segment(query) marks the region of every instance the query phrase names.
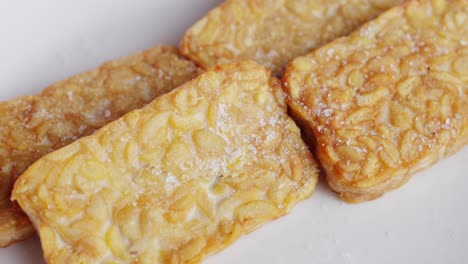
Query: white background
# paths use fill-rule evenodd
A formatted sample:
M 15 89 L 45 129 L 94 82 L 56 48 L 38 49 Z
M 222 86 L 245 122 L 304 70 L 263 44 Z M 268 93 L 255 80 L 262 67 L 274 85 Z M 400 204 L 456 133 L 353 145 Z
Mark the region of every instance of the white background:
M 223 252 L 209 258 L 205 263 L 211 264 L 264 263 L 312 264 L 327 263 L 357 263 L 361 264 L 388 263 L 410 264 L 467 263 L 468 257 L 468 151 L 466 147 L 461 152 L 416 175 L 408 184 L 376 201 L 352 206 L 340 201 L 321 182 L 312 198 L 299 204 L 290 215 L 270 223 L 251 234 L 242 238 Z M 53 82 L 94 67 L 105 61 L 162 43 L 177 44 L 185 29 L 221 0 L 179 0 L 175 1 L 139 0 L 82 0 L 78 1 L 62 0 L 22 1 L 0 0 L 0 100 L 7 100 L 15 96 L 34 93 Z M 38 239 L 34 238 L 5 249 L 0 249 L 0 263 L 22 264 L 43 263 Z

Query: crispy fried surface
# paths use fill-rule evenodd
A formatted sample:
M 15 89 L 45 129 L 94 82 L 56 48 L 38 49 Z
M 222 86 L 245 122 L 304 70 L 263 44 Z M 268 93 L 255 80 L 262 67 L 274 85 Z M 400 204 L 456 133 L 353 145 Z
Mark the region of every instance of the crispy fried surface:
M 15 180 L 28 166 L 43 155 L 70 143 L 80 137 L 88 135 L 105 124 L 136 108 L 141 107 L 159 95 L 165 93 L 196 76 L 199 70 L 193 63 L 182 58 L 175 47 L 161 46 L 131 56 L 107 63 L 96 69 L 54 84 L 47 88 L 38 95 L 22 97 L 0 103 L 0 166 L 0 246 L 6 246 L 16 241 L 28 238 L 33 232 L 32 226 L 26 217 L 19 208 L 10 202 L 10 194 Z
M 46 259 L 50 263 L 198 263 L 209 254 L 221 250 L 242 235 L 250 232 L 264 223 L 288 212 L 292 206 L 312 193 L 317 179 L 317 165 L 301 138 L 299 129 L 287 115 L 283 92 L 277 79 L 271 78 L 265 67 L 248 61 L 236 64 L 220 66 L 208 71 L 196 79 L 157 99 L 145 107 L 130 113 L 93 134 L 46 156 L 31 166 L 16 182 L 13 195 L 38 229 Z
M 280 75 L 285 65 L 297 56 L 304 55 L 312 49 L 322 45 L 336 38 L 347 34 L 363 23 L 372 19 L 385 10 L 404 0 L 350 0 L 346 1 L 338 0 L 228 0 L 210 12 L 187 31 L 181 43 L 181 52 L 203 67 L 208 67 L 223 63 L 246 59 L 252 59 L 272 69 L 274 75 Z
M 351 202 L 359 202 L 379 197 L 385 192 L 400 186 L 414 173 L 455 152 L 468 143 L 468 0 L 445 0 L 423 1 L 419 0 L 394 8 L 347 37 L 339 39 L 303 57 L 296 58 L 289 66 L 284 77 L 284 87 L 291 99 L 288 103 L 297 119 L 302 125 L 315 145 L 317 155 L 326 172 L 329 184 L 344 199 Z

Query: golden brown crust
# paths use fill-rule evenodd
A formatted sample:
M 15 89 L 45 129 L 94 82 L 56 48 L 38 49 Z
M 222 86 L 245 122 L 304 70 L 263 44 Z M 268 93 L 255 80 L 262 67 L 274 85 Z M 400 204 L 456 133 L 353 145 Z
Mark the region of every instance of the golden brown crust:
M 288 62 L 298 56 L 306 54 L 310 50 L 349 33 L 360 25 L 374 18 L 385 10 L 404 1 L 400 0 L 304 0 L 228 0 L 214 9 L 190 28 L 185 34 L 181 43 L 181 52 L 203 67 L 210 67 L 220 63 L 226 63 L 246 59 L 250 59 L 267 66 L 271 69 L 274 75 L 280 75 Z
M 287 213 L 297 202 L 310 196 L 316 184 L 318 173 L 317 164 L 301 139 L 299 129 L 288 116 L 283 92 L 278 80 L 271 78 L 268 69 L 253 62 L 244 62 L 216 67 L 169 93 L 158 98 L 143 108 L 130 113 L 96 132 L 44 157 L 32 165 L 16 182 L 13 195 L 38 229 L 46 259 L 50 263 L 106 263 L 110 261 L 130 263 L 198 263 L 208 255 L 221 250 L 242 235 L 252 231 L 264 223 Z
M 386 192 L 402 185 L 416 172 L 457 151 L 468 143 L 468 8 L 467 0 L 420 0 L 408 3 L 390 10 L 347 37 L 339 39 L 303 57 L 297 58 L 289 65 L 283 80 L 285 89 L 290 97 L 289 104 L 294 115 L 302 120 L 308 135 L 314 137 L 316 154 L 326 172 L 330 187 L 339 193 L 342 198 L 350 202 L 359 202 L 377 198 Z
M 10 202 L 10 194 L 15 180 L 30 164 L 47 153 L 66 145 L 83 136 L 88 135 L 105 124 L 134 109 L 141 107 L 159 95 L 165 93 L 196 76 L 200 72 L 193 63 L 181 57 L 175 47 L 167 46 L 160 46 L 136 54 L 132 56 L 109 62 L 95 69 L 56 83 L 47 88 L 39 94 L 32 96 L 27 96 L 0 103 L 0 222 L 0 247 L 4 247 L 16 241 L 25 239 L 32 235 L 34 231 L 27 217 L 19 210 L 17 205 Z

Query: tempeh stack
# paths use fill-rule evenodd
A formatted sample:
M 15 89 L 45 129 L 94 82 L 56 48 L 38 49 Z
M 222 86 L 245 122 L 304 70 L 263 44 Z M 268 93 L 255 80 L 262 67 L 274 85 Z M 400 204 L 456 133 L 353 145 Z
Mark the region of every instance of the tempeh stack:
M 218 251 L 265 223 L 287 213 L 297 202 L 310 196 L 317 182 L 318 166 L 301 138 L 299 129 L 288 115 L 284 95 L 278 80 L 271 77 L 267 69 L 250 61 L 216 67 L 169 93 L 159 97 L 142 109 L 136 110 L 109 124 L 98 131 L 42 158 L 31 166 L 16 182 L 13 195 L 38 229 L 47 263 L 198 263 L 208 255 Z

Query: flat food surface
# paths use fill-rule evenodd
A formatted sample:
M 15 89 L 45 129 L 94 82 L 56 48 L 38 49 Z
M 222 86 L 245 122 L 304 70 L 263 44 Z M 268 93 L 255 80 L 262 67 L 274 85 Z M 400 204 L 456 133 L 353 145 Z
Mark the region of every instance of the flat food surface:
M 226 263 L 296 263 L 300 264 L 317 263 L 427 263 L 431 264 L 446 263 L 464 264 L 468 258 L 466 247 L 468 243 L 468 207 L 466 200 L 468 148 L 465 148 L 457 154 L 414 176 L 411 181 L 401 188 L 375 201 L 357 205 L 349 205 L 339 200 L 321 184 L 310 199 L 299 204 L 289 215 L 268 224 L 251 234 L 244 237 L 222 252 L 205 260 L 207 264 Z M 36 92 L 53 82 L 94 67 L 107 60 L 131 54 L 139 50 L 163 43 L 176 44 L 185 30 L 208 10 L 222 1 L 217 0 L 191 1 L 139 1 L 137 5 L 129 1 L 68 1 L 48 0 L 20 2 L 11 1 L 7 4 L 0 4 L 0 33 L 8 38 L 0 43 L 0 98 L 4 100 L 17 96 Z M 0 250 L 0 263 L 24 264 L 41 263 L 42 254 L 38 238 L 32 239 Z
M 284 68 L 288 62 L 298 56 L 304 55 L 312 49 L 320 46 L 338 37 L 346 35 L 359 26 L 375 17 L 389 8 L 404 1 L 402 0 L 305 0 L 262 0 L 258 1 L 244 0 L 226 0 L 224 4 L 210 12 L 186 32 L 181 43 L 181 51 L 203 67 L 240 60 L 251 59 L 268 66 L 275 75 L 281 75 Z
M 427 1 L 421 0 L 411 2 L 391 9 L 347 37 L 341 38 L 312 52 L 307 56 L 296 58 L 288 67 L 284 76 L 285 86 L 292 99 L 290 104 L 295 114 L 308 123 L 307 131 L 312 130 L 316 141 L 316 152 L 327 175 L 327 179 L 332 189 L 338 192 L 345 201 L 358 202 L 374 199 L 403 184 L 415 173 L 456 152 L 468 143 L 468 0 L 448 0 Z

